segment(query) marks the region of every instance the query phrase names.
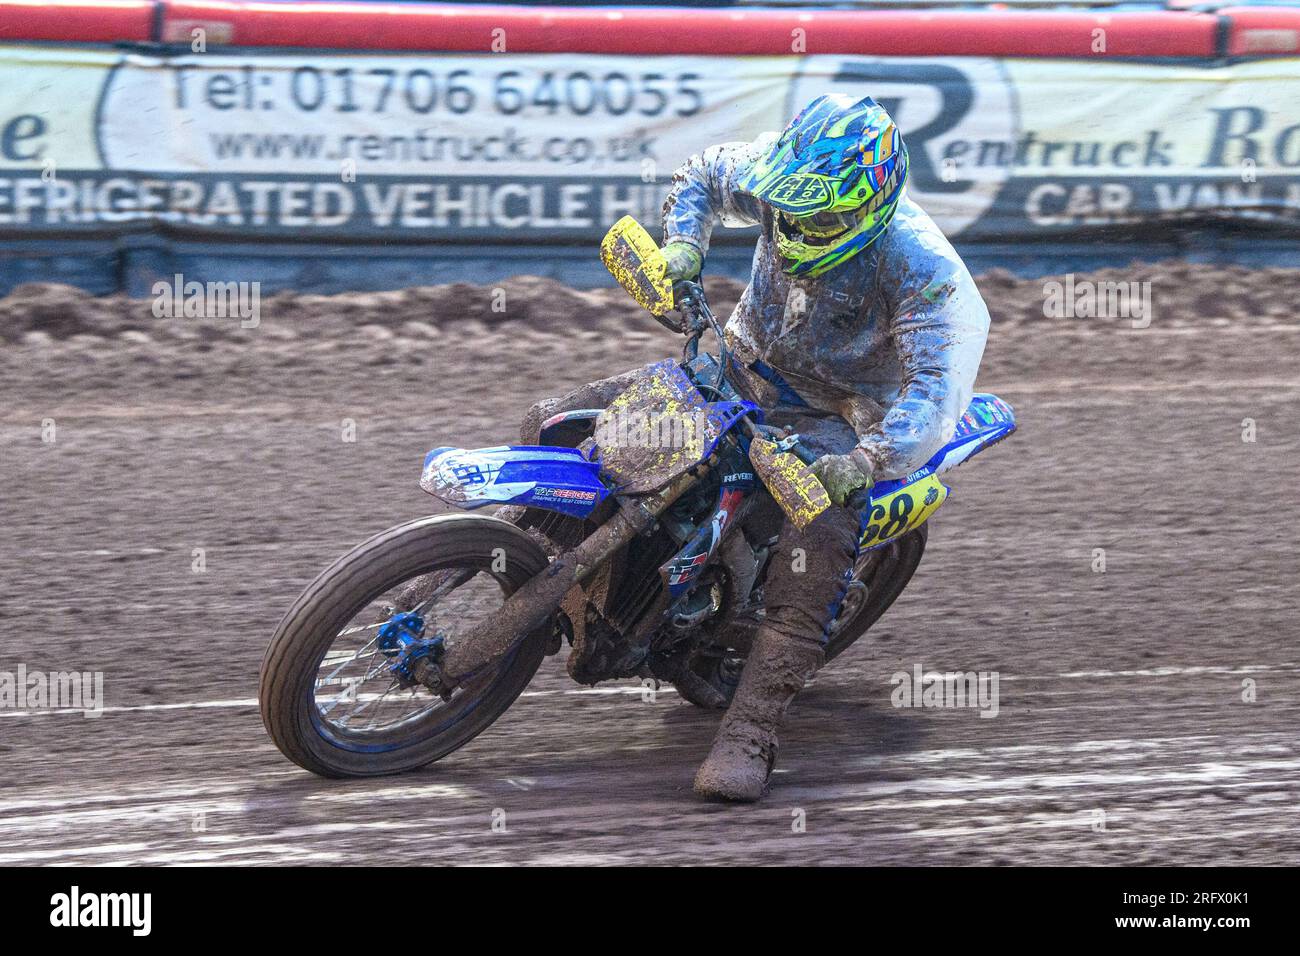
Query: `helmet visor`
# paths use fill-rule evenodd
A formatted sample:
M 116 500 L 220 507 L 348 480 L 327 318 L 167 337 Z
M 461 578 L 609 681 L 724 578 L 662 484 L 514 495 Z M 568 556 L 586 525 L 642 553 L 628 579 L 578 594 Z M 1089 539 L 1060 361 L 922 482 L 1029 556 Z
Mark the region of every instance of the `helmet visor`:
M 859 224 L 863 208 L 841 212 L 819 212 L 804 216 L 795 216 L 782 210 L 779 214 L 787 231 L 793 230 L 806 237 L 816 240 L 823 240 L 833 239 L 855 227 Z

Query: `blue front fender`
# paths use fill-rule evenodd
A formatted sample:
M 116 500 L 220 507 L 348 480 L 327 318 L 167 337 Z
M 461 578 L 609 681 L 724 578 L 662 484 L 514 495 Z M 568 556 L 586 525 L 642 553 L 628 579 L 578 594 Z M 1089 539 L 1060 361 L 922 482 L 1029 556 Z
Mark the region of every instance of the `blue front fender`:
M 471 510 L 491 504 L 520 504 L 543 508 L 576 517 L 586 517 L 611 493 L 599 477 L 600 463 L 587 461 L 577 449 L 551 446 L 498 446 L 483 449 L 435 448 L 426 457 L 419 485 L 439 500 Z

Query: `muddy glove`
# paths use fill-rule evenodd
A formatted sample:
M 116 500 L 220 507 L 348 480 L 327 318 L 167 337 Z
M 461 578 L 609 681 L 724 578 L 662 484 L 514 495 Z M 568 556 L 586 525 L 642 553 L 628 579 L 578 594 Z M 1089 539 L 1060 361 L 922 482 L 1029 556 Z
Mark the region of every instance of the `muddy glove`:
M 663 247 L 662 252 L 667 262 L 666 276 L 673 282 L 695 279 L 699 275 L 703 262 L 703 256 L 699 249 L 689 243 L 682 241 L 671 241 Z
M 862 489 L 870 490 L 874 480 L 851 455 L 828 455 L 820 458 L 813 464 L 812 470 L 823 486 L 834 505 L 843 506 L 855 491 Z

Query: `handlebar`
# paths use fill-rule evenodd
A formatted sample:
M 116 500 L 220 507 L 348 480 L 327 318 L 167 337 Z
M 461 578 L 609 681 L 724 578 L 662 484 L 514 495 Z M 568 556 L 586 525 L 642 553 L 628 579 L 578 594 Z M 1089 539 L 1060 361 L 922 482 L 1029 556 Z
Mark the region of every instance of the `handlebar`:
M 717 339 L 720 352 L 718 374 L 713 388 L 720 390 L 725 379 L 726 369 L 729 363 L 729 355 L 722 329 L 708 305 L 701 282 L 697 280 L 679 280 L 673 284 L 674 306 L 687 319 L 686 330 L 689 337 L 684 349 L 687 358 L 694 358 L 698 353 L 698 341 L 706 329 L 711 329 Z
M 810 466 L 814 464 L 817 458 L 806 446 L 799 442 L 795 442 L 790 449 L 791 453 L 795 455 L 798 459 L 806 465 Z
M 852 492 L 846 500 L 846 505 L 856 511 L 861 511 L 869 505 L 871 500 L 870 489 L 864 488 Z M 790 448 L 790 452 L 806 465 L 812 466 L 818 458 L 813 452 L 800 442 L 795 441 Z
M 714 386 L 718 390 L 724 381 L 729 361 L 729 355 L 722 329 L 708 305 L 702 284 L 698 281 L 680 280 L 673 285 L 675 307 L 686 319 L 685 331 L 689 337 L 684 350 L 689 358 L 694 358 L 698 353 L 698 341 L 706 329 L 711 329 L 717 338 L 720 350 L 718 374 Z M 799 441 L 794 441 L 788 449 L 805 465 L 812 466 L 819 457 Z M 848 497 L 846 504 L 859 512 L 870 503 L 870 489 L 859 489 Z M 752 438 L 757 430 L 747 418 L 743 426 Z

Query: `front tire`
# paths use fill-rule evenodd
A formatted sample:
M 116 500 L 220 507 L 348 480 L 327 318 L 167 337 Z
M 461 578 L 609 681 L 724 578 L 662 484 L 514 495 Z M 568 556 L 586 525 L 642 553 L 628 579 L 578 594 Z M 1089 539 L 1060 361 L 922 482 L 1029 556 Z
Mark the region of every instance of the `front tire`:
M 424 709 L 380 727 L 355 728 L 330 714 L 347 695 L 328 697 L 330 687 L 343 681 L 321 679 L 322 671 L 340 658 L 324 659 L 347 633 L 379 627 L 379 616 L 369 614 L 377 623 L 349 629 L 347 625 L 385 595 L 397 594 L 385 608 L 390 614 L 417 579 L 427 580 L 431 572 L 444 572 L 444 578 L 480 582 L 477 586 L 491 595 L 496 584 L 503 600 L 547 566 L 547 555 L 531 537 L 509 523 L 487 516 L 456 514 L 417 519 L 380 533 L 344 555 L 313 581 L 284 616 L 268 648 L 262 664 L 259 697 L 262 718 L 268 734 L 286 757 L 309 771 L 327 777 L 379 776 L 411 770 L 438 760 L 469 742 L 494 722 L 522 692 L 538 668 L 547 648 L 548 625 L 523 637 L 506 657 L 444 701 L 429 695 L 427 703 L 416 698 L 419 689 L 402 688 Z M 355 656 L 365 680 L 386 680 L 386 658 L 376 646 L 367 659 Z M 374 705 L 374 693 L 357 706 L 356 682 L 351 687 L 354 711 Z M 345 658 L 336 672 L 354 661 Z

